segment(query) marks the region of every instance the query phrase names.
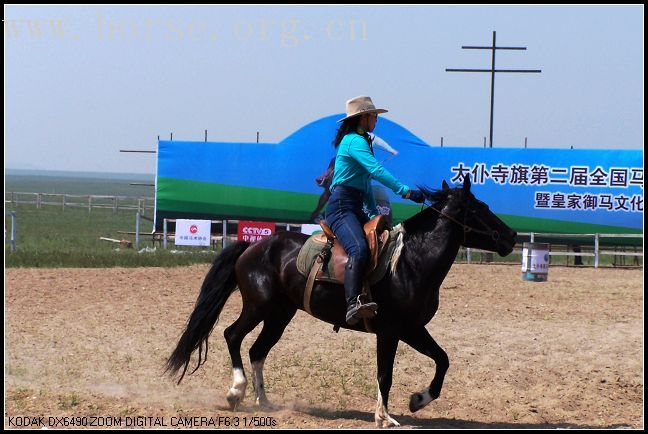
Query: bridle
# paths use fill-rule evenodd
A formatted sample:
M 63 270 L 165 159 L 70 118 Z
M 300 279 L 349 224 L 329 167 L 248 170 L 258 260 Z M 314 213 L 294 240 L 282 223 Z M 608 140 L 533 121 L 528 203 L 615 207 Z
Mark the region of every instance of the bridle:
M 488 236 L 494 241 L 499 243 L 500 235 L 499 231 L 493 229 L 480 217 L 475 214 L 475 217 L 485 229 L 477 229 L 466 224 L 467 218 L 468 216 L 469 204 L 466 204 L 464 214 L 463 223 L 451 216 L 436 208 L 430 203 L 427 207 L 432 209 L 442 217 L 444 217 L 460 226 L 462 229 L 464 237 L 463 243 L 466 243 L 468 233 L 472 232 Z

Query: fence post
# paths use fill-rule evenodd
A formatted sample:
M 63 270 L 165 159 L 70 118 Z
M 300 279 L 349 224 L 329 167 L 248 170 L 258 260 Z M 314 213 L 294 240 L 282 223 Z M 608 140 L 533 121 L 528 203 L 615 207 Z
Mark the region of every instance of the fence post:
M 533 243 L 534 241 L 534 234 L 535 233 L 531 232 L 530 237 L 530 242 Z
M 595 232 L 594 245 L 594 267 L 598 269 L 599 261 L 599 234 Z
M 11 233 L 11 251 L 14 252 L 16 251 L 16 211 L 12 211 L 10 212 L 11 218 L 11 226 L 12 224 Z
M 166 249 L 167 249 L 167 221 L 166 217 L 163 221 L 163 248 Z
M 471 248 L 466 248 L 467 259 L 467 263 L 470 264 L 471 262 Z
M 66 200 L 66 194 L 63 194 L 62 197 L 62 207 L 63 211 L 65 210 Z
M 222 248 L 225 249 L 227 245 L 227 220 L 223 219 L 223 227 L 222 232 L 223 236 L 222 241 Z
M 41 193 L 37 193 L 37 198 L 36 203 L 37 209 L 41 209 L 41 204 L 42 198 Z
M 136 222 L 135 233 L 136 231 L 135 238 L 135 246 L 136 250 L 139 250 L 140 232 L 140 213 L 139 210 L 136 214 Z
M 113 212 L 115 213 L 117 212 L 118 204 L 118 198 L 119 197 L 115 196 L 113 198 Z
M 90 214 L 92 207 L 92 196 L 90 195 L 88 195 L 88 210 Z

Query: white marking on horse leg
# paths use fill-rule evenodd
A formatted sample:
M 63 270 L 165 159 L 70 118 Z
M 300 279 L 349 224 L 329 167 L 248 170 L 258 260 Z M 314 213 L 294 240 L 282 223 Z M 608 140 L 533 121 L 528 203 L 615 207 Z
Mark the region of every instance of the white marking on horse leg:
M 246 388 L 248 383 L 243 369 L 241 368 L 233 368 L 233 385 L 229 390 L 227 394 L 227 399 L 232 410 L 236 410 L 237 406 L 241 403 L 245 395 Z
M 401 425 L 388 414 L 387 406 L 384 406 L 382 396 L 378 385 L 378 394 L 377 405 L 375 415 L 375 420 L 377 428 L 383 428 L 396 426 L 397 427 Z
M 255 402 L 258 406 L 265 407 L 269 406 L 269 402 L 267 398 L 265 393 L 265 389 L 263 377 L 263 370 L 265 358 L 263 360 L 252 363 L 252 376 Z

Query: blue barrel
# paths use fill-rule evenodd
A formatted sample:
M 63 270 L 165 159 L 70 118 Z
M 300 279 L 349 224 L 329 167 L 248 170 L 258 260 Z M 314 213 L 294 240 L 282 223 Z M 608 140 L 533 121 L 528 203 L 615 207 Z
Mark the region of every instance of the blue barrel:
M 528 281 L 540 282 L 548 280 L 549 258 L 549 243 L 528 243 L 523 243 L 522 264 L 522 279 Z

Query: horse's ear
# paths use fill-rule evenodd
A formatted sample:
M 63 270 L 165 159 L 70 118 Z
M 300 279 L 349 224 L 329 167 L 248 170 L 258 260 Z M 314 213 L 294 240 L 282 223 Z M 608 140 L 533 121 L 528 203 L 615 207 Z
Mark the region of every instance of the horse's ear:
M 466 174 L 464 178 L 463 187 L 464 191 L 468 192 L 469 191 L 470 191 L 471 184 L 470 179 L 470 175 L 468 174 Z
M 444 180 L 442 182 L 442 188 L 444 189 L 448 189 L 449 187 L 448 183 Z

